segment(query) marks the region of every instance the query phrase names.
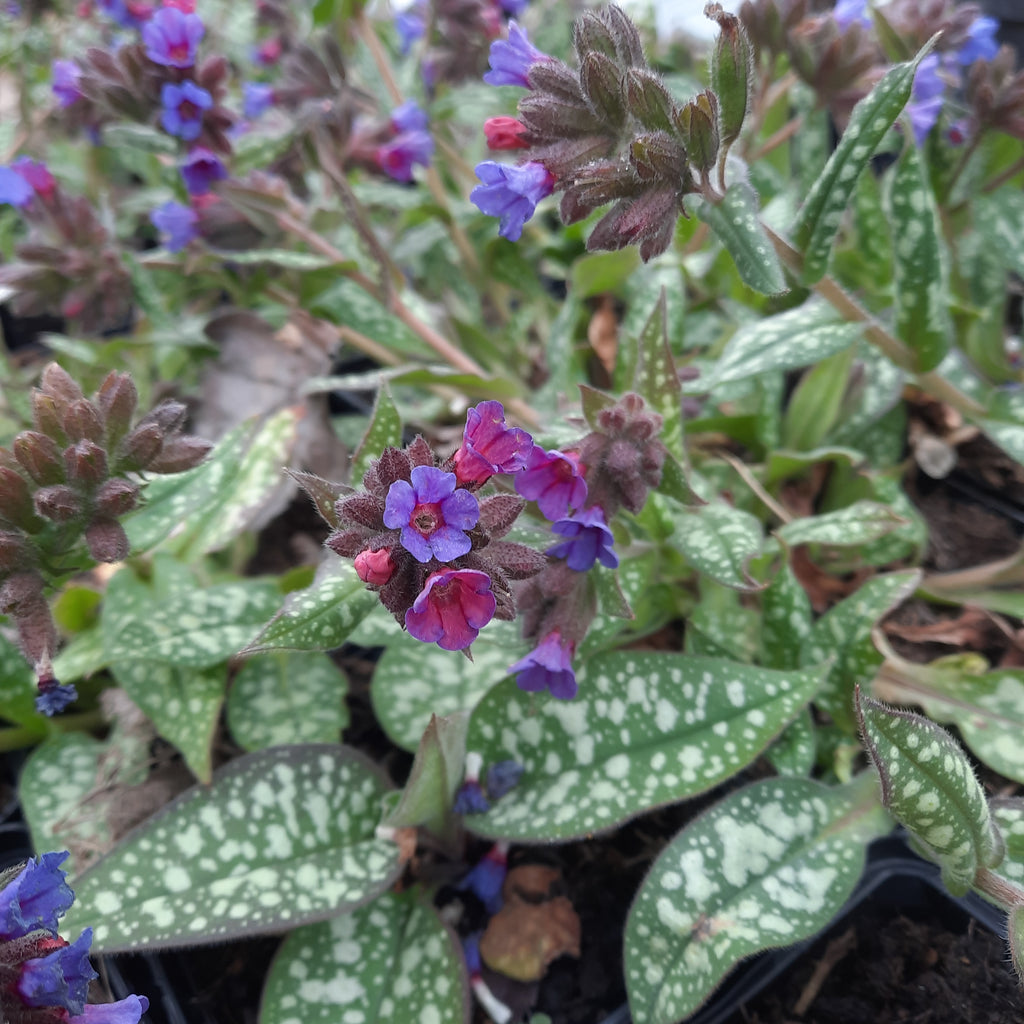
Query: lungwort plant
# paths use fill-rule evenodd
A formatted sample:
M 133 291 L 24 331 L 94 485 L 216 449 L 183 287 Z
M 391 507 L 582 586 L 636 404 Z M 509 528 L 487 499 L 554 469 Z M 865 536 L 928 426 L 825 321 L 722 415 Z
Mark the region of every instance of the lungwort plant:
M 1024 474 L 1020 344 L 1007 329 L 1007 294 L 1024 270 L 1024 77 L 973 5 L 749 0 L 737 16 L 707 4 L 717 32 L 706 73 L 678 48 L 648 58 L 640 31 L 616 6 L 586 11 L 568 34 L 557 5 L 429 0 L 377 25 L 358 2 L 261 3 L 255 21 L 226 5 L 101 3 L 103 22 L 78 24 L 65 51 L 43 30 L 61 16 L 26 3 L 15 37 L 54 66 L 52 83 L 26 76 L 25 101 L 53 92 L 49 135 L 0 170 L 0 281 L 16 312 L 61 315 L 63 328 L 45 338 L 60 360 L 29 393 L 29 373 L 6 362 L 4 425 L 12 440 L 0 466 L 0 597 L 10 633 L 0 640 L 0 747 L 33 745 L 18 788 L 37 849 L 69 848 L 77 899 L 64 918 L 107 954 L 287 932 L 263 987 L 260 1024 L 468 1021 L 471 991 L 501 1024 L 512 1016 L 490 991 L 491 970 L 535 981 L 556 955 L 588 953 L 571 908 L 559 903 L 559 932 L 509 960 L 491 929 L 518 892 L 506 880 L 509 852 L 575 840 L 610 842 L 636 818 L 714 791 L 677 835 L 662 837 L 624 925 L 623 984 L 637 1024 L 671 1024 L 693 1015 L 742 959 L 823 930 L 858 885 L 869 843 L 902 823 L 954 892 L 978 891 L 1007 909 L 1013 964 L 1024 971 L 1024 804 L 986 798 L 974 762 L 1024 784 L 1024 674 L 995 641 L 960 658 L 911 657 L 882 626 L 894 609 L 977 608 L 1019 638 L 1021 552 L 937 574 L 926 521 L 905 488 L 918 477 L 940 482 L 979 448 L 1008 479 Z M 253 364 L 254 416 L 224 415 L 214 450 L 178 433 L 186 406 L 167 402 L 132 426 L 131 368 L 145 393 L 206 381 L 200 413 L 224 380 Z M 254 535 L 298 493 L 326 523 L 319 556 L 280 576 L 245 574 Z M 369 696 L 376 724 L 412 768 L 393 780 L 350 727 L 346 679 L 327 652 L 375 650 Z M 169 749 L 196 781 L 159 809 L 126 798 L 174 788 L 151 754 Z M 376 397 L 357 417 L 329 417 L 324 391 Z M 484 906 L 482 922 L 434 902 L 445 885 Z M 336 367 L 354 349 L 374 362 Z

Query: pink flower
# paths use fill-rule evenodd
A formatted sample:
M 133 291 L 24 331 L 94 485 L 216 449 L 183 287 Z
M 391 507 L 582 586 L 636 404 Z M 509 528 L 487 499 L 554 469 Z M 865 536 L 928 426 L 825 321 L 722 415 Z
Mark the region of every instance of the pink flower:
M 515 118 L 507 116 L 491 117 L 485 121 L 483 127 L 487 145 L 490 150 L 507 150 L 519 148 L 529 148 L 530 144 L 523 139 L 523 135 L 527 130 L 525 124 Z
M 395 569 L 395 565 L 390 553 L 387 549 L 371 550 L 367 549 L 359 553 L 354 560 L 354 565 L 358 576 L 363 582 L 373 585 L 382 586 L 389 581 Z
M 480 629 L 492 619 L 496 608 L 496 601 L 491 589 L 491 581 L 486 573 L 476 570 L 443 570 L 432 574 L 427 578 L 424 588 L 406 614 L 405 625 L 411 635 L 427 644 L 435 642 L 444 650 L 461 650 L 469 646 L 477 637 Z
M 537 501 L 541 512 L 547 519 L 554 521 L 567 516 L 569 508 L 580 509 L 587 499 L 587 485 L 582 475 L 578 456 L 575 452 L 566 453 L 556 450 L 546 451 L 535 444 L 528 458 L 525 468 L 515 477 L 515 490 L 524 498 Z
M 486 401 L 468 410 L 462 445 L 454 455 L 455 475 L 460 484 L 481 484 L 497 473 L 515 473 L 524 468 L 533 444 L 532 437 L 520 428 L 510 428 L 505 425 L 503 405 L 496 401 Z

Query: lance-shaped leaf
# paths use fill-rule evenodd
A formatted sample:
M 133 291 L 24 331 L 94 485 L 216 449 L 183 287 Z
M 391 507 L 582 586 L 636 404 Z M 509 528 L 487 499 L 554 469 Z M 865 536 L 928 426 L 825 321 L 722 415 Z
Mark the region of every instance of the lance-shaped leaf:
M 219 549 L 241 533 L 263 510 L 269 497 L 282 483 L 281 467 L 287 464 L 297 436 L 299 413 L 294 409 L 284 409 L 269 419 L 244 423 L 227 434 L 204 464 L 185 472 L 153 479 L 146 485 L 146 506 L 127 518 L 124 523 L 133 551 L 146 550 L 162 542 L 184 561 L 193 561 L 205 553 Z
M 898 64 L 891 68 L 866 97 L 857 104 L 836 149 L 813 186 L 801 209 L 793 230 L 794 242 L 804 255 L 803 284 L 815 284 L 826 272 L 830 250 L 844 212 L 853 196 L 858 178 L 909 99 L 917 67 L 933 46 L 930 41 L 911 62 Z
M 75 881 L 76 903 L 62 923 L 72 933 L 93 925 L 95 951 L 113 951 L 221 941 L 240 935 L 272 932 L 320 920 L 362 904 L 389 887 L 402 868 L 397 844 L 375 836 L 380 804 L 389 787 L 377 769 L 359 752 L 340 746 L 308 745 L 274 748 L 238 758 L 216 773 L 212 786 L 193 787 L 129 835 L 114 850 Z
M 793 721 L 768 749 L 765 755 L 780 776 L 809 776 L 814 766 L 817 748 L 815 730 L 811 711 L 807 709 Z
M 227 707 L 228 724 L 233 738 L 248 752 L 267 747 L 305 742 L 316 743 L 337 743 L 342 730 L 348 725 L 349 717 L 344 700 L 347 689 L 347 678 L 327 655 L 316 651 L 288 651 L 256 656 L 248 659 L 235 676 L 228 694 Z
M 372 460 L 378 458 L 385 448 L 390 447 L 400 448 L 402 441 L 402 421 L 386 384 L 382 382 L 377 394 L 370 423 L 352 459 L 350 479 L 355 486 L 359 483 Z
M 761 950 L 789 945 L 822 929 L 843 905 L 862 874 L 866 843 L 891 827 L 878 803 L 873 779 L 863 777 L 835 790 L 806 779 L 766 780 L 741 789 L 690 823 L 660 854 L 640 888 L 628 918 L 625 936 L 625 966 L 630 1008 L 635 1024 L 673 1024 L 695 1012 L 739 960 Z
M 761 663 L 772 668 L 793 668 L 799 666 L 799 649 L 811 632 L 811 607 L 809 597 L 789 565 L 784 564 L 761 595 Z
M 681 387 L 668 342 L 667 327 L 667 300 L 663 290 L 639 338 L 638 355 L 633 387 L 664 420 L 660 438 L 672 454 L 681 460 L 685 459 L 681 402 Z
M 861 325 L 837 322 L 835 314 L 821 303 L 808 302 L 791 310 L 744 325 L 729 340 L 715 364 L 710 381 L 700 383 L 710 389 L 719 384 L 760 376 L 770 370 L 787 370 L 814 364 L 854 344 L 862 333 Z
M 278 951 L 267 977 L 260 1006 L 259 1024 L 344 1024 L 458 1024 L 469 1019 L 470 1004 L 464 962 L 450 932 L 441 922 L 434 911 L 412 893 L 384 895 L 371 905 L 292 932 Z
M 907 522 L 887 506 L 867 500 L 861 500 L 832 512 L 797 519 L 785 524 L 776 531 L 779 537 L 791 546 L 803 544 L 820 544 L 834 546 L 859 546 L 884 536 Z
M 1015 884 L 1024 886 L 1024 798 L 996 798 L 990 801 L 990 813 L 1003 838 L 1005 846 L 1005 856 L 994 870 L 996 874 Z
M 853 694 L 855 685 L 868 685 L 884 660 L 871 640 L 872 629 L 881 618 L 913 592 L 922 574 L 915 570 L 875 576 L 862 585 L 857 591 L 824 614 L 815 623 L 800 652 L 800 664 L 815 665 L 831 660 L 832 664 L 824 684 L 815 698 L 815 703 L 829 713 L 838 726 L 850 733 L 854 732 Z
M 897 336 L 914 351 L 915 370 L 924 371 L 933 369 L 942 361 L 951 343 L 952 325 L 949 313 L 949 261 L 937 207 L 921 151 L 912 140 L 907 140 L 894 171 L 887 197 L 893 241 L 894 267 L 895 324 Z
M 967 758 L 954 739 L 939 726 L 923 716 L 886 705 L 860 693 L 859 687 L 856 693 L 856 706 L 861 732 L 867 751 L 880 776 L 883 805 L 922 842 L 928 855 L 940 865 L 944 884 L 957 896 L 966 894 L 979 867 L 994 867 L 1004 856 L 1003 842 L 991 818 L 986 798 Z
M 678 510 L 672 507 L 677 528 L 674 541 L 690 565 L 724 585 L 740 590 L 753 591 L 763 587 L 749 572 L 749 562 L 761 552 L 763 537 L 761 523 L 752 515 L 719 501 L 691 508 Z
M 341 646 L 362 620 L 377 604 L 377 599 L 359 578 L 351 564 L 330 557 L 319 567 L 313 583 L 306 589 L 289 593 L 282 608 L 241 653 L 252 654 L 276 650 L 326 651 Z
M 757 292 L 768 295 L 777 295 L 788 291 L 782 267 L 775 249 L 760 221 L 757 195 L 747 182 L 736 182 L 729 187 L 721 201 L 715 204 L 701 198 L 694 203 L 697 215 L 703 221 L 708 224 L 732 257 L 743 282 Z
M 44 719 L 35 709 L 34 703 L 37 692 L 35 675 L 25 658 L 14 644 L 0 634 L 0 717 L 17 724 L 31 727 L 38 726 L 41 735 L 45 734 L 46 728 Z
M 563 840 L 608 828 L 645 810 L 704 792 L 751 762 L 802 709 L 820 683 L 820 670 L 778 672 L 719 659 L 649 651 L 619 651 L 592 658 L 578 670 L 579 694 L 571 702 L 522 692 L 510 681 L 493 689 L 472 715 L 467 746 L 489 763 L 511 759 L 523 765 L 524 773 L 515 789 L 485 813 L 466 820 L 467 827 L 483 835 L 518 840 Z

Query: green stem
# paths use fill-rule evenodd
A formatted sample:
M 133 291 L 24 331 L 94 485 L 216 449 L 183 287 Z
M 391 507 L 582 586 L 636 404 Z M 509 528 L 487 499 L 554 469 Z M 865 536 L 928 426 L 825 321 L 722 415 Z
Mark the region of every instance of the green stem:
M 107 722 L 99 709 L 92 711 L 62 715 L 49 721 L 44 726 L 30 725 L 15 726 L 0 730 L 0 753 L 35 746 L 49 734 L 58 734 L 74 732 L 91 732 L 104 726 Z

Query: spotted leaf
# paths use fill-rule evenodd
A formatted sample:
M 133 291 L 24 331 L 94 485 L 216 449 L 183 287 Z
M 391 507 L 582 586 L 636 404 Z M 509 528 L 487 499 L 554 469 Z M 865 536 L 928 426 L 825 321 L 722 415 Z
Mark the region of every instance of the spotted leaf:
M 779 737 L 768 749 L 765 755 L 780 776 L 809 776 L 814 766 L 817 747 L 815 729 L 810 709 L 805 709 L 783 732 Z
M 940 864 L 944 883 L 956 895 L 966 894 L 979 867 L 992 867 L 1003 857 L 1003 843 L 992 821 L 985 795 L 967 758 L 954 739 L 938 725 L 921 715 L 891 707 L 858 692 L 856 706 L 862 735 L 867 751 L 880 776 L 883 805 L 920 840 L 929 856 Z
M 666 294 L 663 290 L 639 338 L 633 387 L 664 420 L 660 438 L 676 459 L 685 459 L 681 405 L 681 388 L 668 340 L 668 318 Z
M 510 680 L 490 691 L 472 715 L 467 746 L 488 764 L 511 759 L 525 768 L 518 786 L 485 813 L 466 820 L 467 827 L 483 835 L 525 841 L 569 839 L 611 827 L 643 811 L 704 792 L 753 761 L 809 701 L 821 679 L 820 670 L 773 671 L 719 659 L 649 651 L 617 651 L 596 656 L 578 668 L 579 694 L 571 702 L 522 692 Z
M 793 520 L 780 527 L 776 532 L 789 546 L 804 544 L 820 544 L 834 546 L 858 546 L 885 536 L 907 522 L 887 506 L 867 500 L 860 500 L 838 510 Z
M 990 801 L 990 809 L 993 819 L 998 827 L 1005 843 L 1005 858 L 995 867 L 995 872 L 1007 880 L 1024 887 L 1024 799 L 1018 798 L 997 798 Z
M 761 950 L 789 945 L 822 929 L 839 910 L 862 875 L 867 841 L 887 831 L 891 824 L 879 806 L 870 777 L 862 777 L 848 786 L 832 789 L 807 779 L 766 780 L 741 789 L 695 819 L 659 855 L 641 886 L 626 922 L 625 967 L 630 1010 L 635 1024 L 673 1024 L 695 1012 L 739 960 Z
M 691 566 L 726 586 L 748 591 L 758 590 L 763 587 L 749 572 L 749 562 L 762 552 L 763 532 L 760 522 L 752 515 L 723 502 L 713 502 L 690 508 L 680 508 L 674 505 L 666 505 L 676 524 L 674 541 Z
M 825 276 L 830 251 L 844 213 L 854 194 L 858 178 L 909 99 L 917 67 L 934 45 L 930 41 L 911 62 L 897 64 L 888 71 L 867 96 L 856 105 L 839 143 L 819 177 L 815 181 L 800 211 L 793 229 L 793 241 L 804 254 L 803 283 L 810 286 Z
M 289 593 L 282 608 L 241 653 L 252 654 L 275 650 L 325 651 L 338 647 L 347 640 L 363 618 L 378 605 L 377 597 L 367 589 L 350 563 L 332 558 L 321 565 L 312 584 L 303 590 Z
M 20 725 L 37 728 L 40 734 L 44 734 L 46 727 L 42 717 L 35 710 L 36 682 L 34 673 L 25 658 L 14 644 L 0 634 L 0 717 Z
M 391 841 L 374 836 L 381 804 L 388 788 L 380 773 L 358 752 L 341 746 L 309 745 L 274 748 L 238 758 L 216 773 L 212 785 L 192 788 L 127 836 L 114 850 L 75 881 L 76 903 L 61 925 L 73 934 L 90 924 L 94 929 L 93 949 L 102 952 L 220 941 L 243 935 L 273 932 L 323 919 L 358 906 L 389 887 L 402 869 L 398 847 Z
M 370 423 L 357 449 L 353 455 L 350 476 L 351 483 L 355 486 L 360 483 L 371 461 L 379 457 L 385 448 L 390 447 L 400 448 L 402 444 L 402 423 L 401 418 L 386 384 L 382 383 L 378 390 Z
M 287 464 L 297 436 L 299 414 L 296 409 L 286 409 L 263 421 L 248 421 L 227 434 L 206 461 L 197 467 L 182 473 L 152 479 L 146 486 L 146 506 L 123 521 L 133 551 L 147 550 L 161 543 L 185 561 L 193 561 L 205 553 L 220 549 L 247 528 L 263 511 L 271 494 L 282 485 L 281 467 Z
M 260 1007 L 259 1024 L 393 1024 L 455 1024 L 469 1019 L 470 1006 L 464 965 L 451 935 L 433 910 L 412 893 L 400 895 L 386 894 L 368 906 L 292 932 L 279 949 L 267 978 Z

